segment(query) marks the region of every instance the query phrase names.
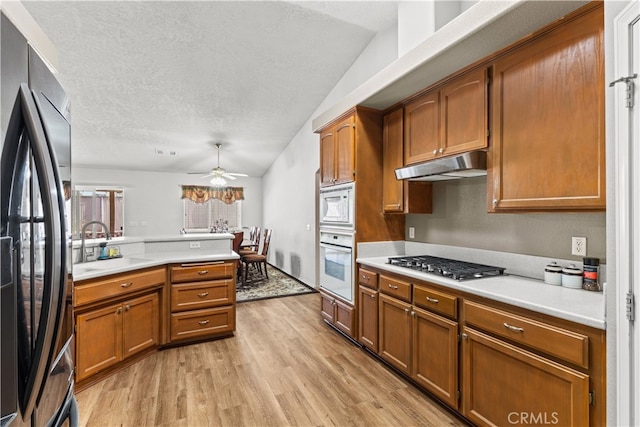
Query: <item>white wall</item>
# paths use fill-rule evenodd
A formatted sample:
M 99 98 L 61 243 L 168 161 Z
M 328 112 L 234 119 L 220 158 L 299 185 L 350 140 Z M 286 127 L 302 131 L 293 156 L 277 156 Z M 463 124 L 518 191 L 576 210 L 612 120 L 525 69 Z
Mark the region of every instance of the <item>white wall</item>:
M 102 169 L 84 168 L 74 166 L 72 170 L 73 185 L 98 185 L 123 187 L 125 195 L 125 236 L 146 236 L 162 234 L 178 234 L 183 225 L 183 211 L 181 197 L 181 185 L 208 185 L 206 181 L 196 176 L 179 173 L 155 172 Z M 244 187 L 245 200 L 242 205 L 242 226 L 262 225 L 262 178 L 249 178 L 239 178 L 229 185 Z M 133 221 L 138 226 L 132 226 Z
M 273 229 L 271 244 L 268 257 L 270 263 L 311 286 L 316 286 L 316 198 L 317 190 L 316 173 L 319 168 L 319 137 L 312 132 L 311 119 L 337 101 L 397 58 L 397 30 L 394 25 L 388 30 L 380 33 L 374 38 L 348 71 L 311 116 L 263 177 L 263 194 L 264 226 Z

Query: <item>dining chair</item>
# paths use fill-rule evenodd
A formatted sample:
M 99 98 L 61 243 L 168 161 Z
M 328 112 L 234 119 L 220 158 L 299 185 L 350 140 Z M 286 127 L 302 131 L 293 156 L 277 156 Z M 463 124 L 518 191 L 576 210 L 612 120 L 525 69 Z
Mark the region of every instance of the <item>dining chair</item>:
M 232 233 L 234 234 L 234 238 L 232 242 L 232 248 L 233 252 L 239 254 L 240 250 L 240 246 L 243 240 L 244 236 L 244 232 L 242 231 Z M 242 273 L 242 263 L 241 259 L 239 259 L 237 265 L 236 277 L 239 278 L 241 273 Z
M 261 227 L 251 227 L 255 229 L 252 238 L 250 232 L 250 237 L 251 243 L 244 245 L 240 245 L 239 255 L 257 254 L 259 249 L 260 241 L 260 237 Z
M 249 266 L 252 265 L 257 266 L 262 275 L 262 265 L 264 265 L 264 274 L 266 279 L 268 279 L 267 264 L 267 257 L 269 246 L 272 230 L 270 229 L 264 229 L 264 237 L 262 245 L 262 249 L 260 254 L 256 253 L 243 255 L 241 257 L 244 267 L 243 280 L 246 280 L 247 275 Z

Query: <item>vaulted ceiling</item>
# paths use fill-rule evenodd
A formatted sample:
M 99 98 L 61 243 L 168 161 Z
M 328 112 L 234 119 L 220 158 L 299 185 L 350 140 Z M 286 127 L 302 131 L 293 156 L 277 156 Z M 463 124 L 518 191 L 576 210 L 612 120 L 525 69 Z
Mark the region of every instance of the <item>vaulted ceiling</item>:
M 219 163 L 229 171 L 261 177 L 379 30 L 386 29 L 397 22 L 397 4 L 393 2 L 357 2 L 159 1 L 147 2 L 129 1 L 25 1 L 24 5 L 56 46 L 59 54 L 59 79 L 71 98 L 73 164 L 84 167 L 179 172 L 206 172 L 216 165 L 215 143 L 223 143 Z

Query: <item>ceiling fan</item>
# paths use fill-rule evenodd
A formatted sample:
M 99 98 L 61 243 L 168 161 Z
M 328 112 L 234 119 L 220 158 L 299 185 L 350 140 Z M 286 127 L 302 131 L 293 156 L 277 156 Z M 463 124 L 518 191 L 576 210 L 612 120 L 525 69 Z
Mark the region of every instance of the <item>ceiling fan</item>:
M 220 143 L 216 143 L 218 162 L 217 167 L 213 168 L 210 172 L 202 177 L 203 178 L 212 177 L 211 183 L 217 186 L 225 185 L 226 183 L 225 178 L 232 180 L 234 180 L 238 177 L 248 177 L 248 175 L 243 173 L 234 173 L 228 172 L 224 169 L 220 167 L 220 149 L 221 145 Z M 201 174 L 205 172 L 192 172 L 189 174 Z

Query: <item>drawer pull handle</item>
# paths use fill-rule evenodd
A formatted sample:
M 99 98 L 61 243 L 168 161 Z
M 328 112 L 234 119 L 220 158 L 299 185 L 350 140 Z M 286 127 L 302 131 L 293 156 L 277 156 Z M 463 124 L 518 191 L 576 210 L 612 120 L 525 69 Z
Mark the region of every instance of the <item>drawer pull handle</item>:
M 510 330 L 516 332 L 523 333 L 524 331 L 524 329 L 522 328 L 510 325 L 509 324 L 505 322 L 503 325 Z
M 197 322 L 201 325 L 205 325 L 209 323 L 209 320 L 205 320 Z
M 201 270 L 197 272 L 200 275 L 204 275 L 208 274 L 209 271 L 207 270 Z
M 122 283 L 120 286 L 123 288 L 127 288 L 133 285 L 133 282 L 128 282 L 126 283 Z
M 366 275 L 363 274 L 362 276 L 363 280 L 369 281 L 370 279 L 370 277 Z
M 436 303 L 435 304 L 439 303 L 439 300 L 434 298 L 428 297 L 426 297 L 427 301 L 432 303 Z
M 121 314 L 122 312 L 122 307 L 118 307 L 118 309 L 117 309 L 115 314 Z
M 375 299 L 375 295 L 371 294 L 372 295 L 369 295 L 371 299 Z
M 125 306 L 125 311 L 129 311 L 130 309 L 130 305 L 128 304 L 126 305 Z
M 198 296 L 198 297 L 203 298 L 207 296 L 208 296 L 209 293 L 207 292 L 201 292 L 203 293 L 199 293 Z
M 397 285 L 393 285 L 389 283 L 388 286 L 390 288 L 396 290 L 394 289 L 398 289 L 398 286 Z

